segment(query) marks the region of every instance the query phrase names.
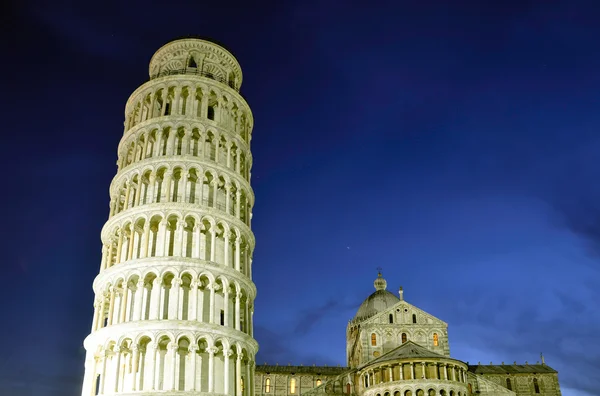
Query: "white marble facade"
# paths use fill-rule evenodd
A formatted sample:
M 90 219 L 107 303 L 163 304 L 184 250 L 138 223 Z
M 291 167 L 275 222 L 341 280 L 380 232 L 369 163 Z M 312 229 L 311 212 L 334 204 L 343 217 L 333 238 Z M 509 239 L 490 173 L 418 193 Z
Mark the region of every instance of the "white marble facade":
M 235 58 L 221 46 L 201 39 L 180 39 L 168 43 L 156 52 L 150 62 L 150 79 L 133 93 L 126 104 L 124 130 L 118 149 L 117 173 L 110 185 L 110 216 L 102 230 L 102 257 L 99 274 L 94 281 L 94 313 L 91 333 L 85 340 L 86 357 L 82 396 L 98 395 L 213 394 L 236 396 L 251 396 L 257 344 L 253 337 L 253 307 L 256 291 L 252 278 L 252 254 L 255 244 L 250 222 L 254 196 L 250 185 L 252 112 L 239 91 L 242 81 L 242 72 Z

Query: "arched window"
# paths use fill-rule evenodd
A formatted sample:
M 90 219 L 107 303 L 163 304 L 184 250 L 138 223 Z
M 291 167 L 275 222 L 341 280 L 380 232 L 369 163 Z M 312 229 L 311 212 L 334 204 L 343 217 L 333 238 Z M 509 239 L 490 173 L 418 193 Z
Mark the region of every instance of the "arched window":
M 348 383 L 346 386 L 346 393 L 349 394 L 351 393 L 351 385 Z
M 510 378 L 506 378 L 506 386 L 508 390 L 512 390 L 512 384 Z
M 270 378 L 266 378 L 265 383 L 265 393 L 270 393 L 271 387 L 271 380 Z
M 374 333 L 372 333 L 371 336 L 371 344 L 372 346 L 376 346 L 377 344 L 376 334 Z
M 537 378 L 535 378 L 533 379 L 534 389 L 535 393 L 540 393 L 540 390 Z
M 406 333 L 402 333 L 401 337 L 402 341 L 402 343 L 406 343 L 407 341 L 407 335 Z
M 389 314 L 389 323 L 392 324 L 393 324 L 393 314 Z
M 317 379 L 316 382 L 316 386 L 320 386 L 322 384 L 322 380 L 321 379 Z
M 439 340 L 438 335 L 439 334 L 435 333 L 433 335 L 433 344 L 434 346 L 438 346 L 439 344 Z
M 473 392 L 472 388 L 472 384 L 470 382 L 468 385 L 468 393 L 470 396 Z
M 412 323 L 417 323 L 417 319 L 416 314 L 412 314 Z
M 295 394 L 296 392 L 296 379 L 294 378 L 293 377 L 290 381 L 290 392 L 291 394 Z

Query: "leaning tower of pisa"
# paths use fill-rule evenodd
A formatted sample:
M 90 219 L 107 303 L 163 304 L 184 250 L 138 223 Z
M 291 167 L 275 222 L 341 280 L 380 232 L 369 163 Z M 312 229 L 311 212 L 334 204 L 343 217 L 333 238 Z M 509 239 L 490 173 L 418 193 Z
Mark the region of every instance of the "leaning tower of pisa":
M 124 133 L 118 147 L 118 169 L 110 187 L 110 215 L 100 234 L 103 246 L 100 270 L 92 285 L 95 294 L 93 323 L 90 335 L 84 341 L 86 356 L 82 395 L 206 395 L 252 396 L 255 360 L 258 345 L 253 338 L 252 314 L 256 290 L 252 280 L 252 254 L 255 243 L 250 224 L 254 196 L 249 181 L 252 161 L 250 146 L 253 119 L 249 106 L 239 92 L 243 74 L 236 59 L 224 48 L 209 41 L 185 38 L 170 42 L 158 50 L 149 62 L 150 79 L 133 92 L 126 104 Z

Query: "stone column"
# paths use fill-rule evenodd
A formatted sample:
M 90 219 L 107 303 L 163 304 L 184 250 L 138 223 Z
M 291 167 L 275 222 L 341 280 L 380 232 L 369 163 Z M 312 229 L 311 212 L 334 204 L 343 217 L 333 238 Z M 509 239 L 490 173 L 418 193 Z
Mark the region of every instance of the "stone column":
M 414 363 L 412 362 L 410 363 L 411 369 L 411 379 L 416 379 L 415 376 L 415 370 Z
M 124 230 L 120 227 L 117 232 L 118 237 L 118 241 L 116 255 L 116 264 L 120 263 L 121 261 L 122 247 L 124 235 Z
M 448 380 L 447 371 L 447 364 L 443 363 L 441 364 L 443 365 L 441 365 L 443 369 L 444 376 L 444 380 Z
M 194 321 L 197 320 L 197 316 L 198 294 L 198 282 L 196 279 L 192 279 L 190 286 L 190 297 L 189 305 L 188 320 Z
M 423 378 L 427 378 L 426 370 L 426 366 L 425 362 L 423 362 L 421 363 L 422 371 L 422 376 Z
M 150 95 L 150 104 L 148 112 L 148 119 L 155 117 L 156 96 L 156 92 L 154 91 L 152 91 Z
M 169 310 L 168 315 L 168 319 L 173 320 L 177 320 L 181 318 L 178 317 L 179 307 L 179 298 L 181 287 L 182 281 L 178 278 L 174 278 L 172 281 L 170 301 L 168 309 Z
M 197 372 L 196 374 L 197 366 L 197 354 L 198 346 L 194 345 L 190 345 L 189 350 L 191 367 L 192 381 L 190 390 L 195 392 L 196 388 L 196 382 Z
M 236 396 L 242 396 L 241 387 L 241 363 L 242 357 L 238 353 L 236 360 L 236 377 L 235 379 L 236 383 L 235 387 L 236 391 Z
M 229 387 L 230 383 L 229 376 L 230 356 L 233 354 L 231 350 L 226 350 L 228 351 L 224 351 L 224 379 L 223 377 L 224 385 L 224 393 L 229 396 Z
M 102 395 L 106 392 L 104 392 L 105 388 L 106 372 L 108 355 L 108 351 L 104 350 L 103 353 L 102 371 L 101 372 L 100 379 L 99 394 Z
M 236 246 L 235 251 L 235 269 L 238 271 L 240 271 L 240 254 L 241 242 L 241 238 L 240 236 L 236 236 L 235 245 Z
M 209 231 L 211 235 L 211 249 L 210 260 L 215 263 L 216 251 L 216 243 L 217 233 L 216 226 L 211 226 L 210 230 Z
M 184 237 L 186 222 L 182 219 L 177 221 L 176 231 L 177 233 L 177 237 L 174 242 L 175 243 L 174 250 L 174 256 L 179 257 L 185 257 L 185 252 L 183 248 L 185 238 Z
M 186 128 L 184 130 L 184 136 L 182 140 L 182 146 L 181 155 L 187 155 L 189 152 L 189 143 L 191 139 L 192 131 Z
M 133 345 L 132 350 L 133 348 L 132 354 L 133 352 L 132 373 L 132 391 L 136 391 L 137 386 L 137 373 L 139 369 L 139 361 L 140 353 L 139 348 L 137 345 Z
M 120 362 L 121 356 L 120 349 L 119 347 L 115 347 L 114 349 L 116 357 L 115 379 L 114 393 L 118 392 L 119 388 L 119 382 Z
M 230 212 L 230 201 L 231 189 L 230 185 L 226 185 L 224 186 L 225 194 L 225 211 L 229 216 Z
M 215 300 L 215 286 L 214 284 L 210 284 L 206 287 L 208 287 L 210 291 L 209 313 L 209 323 L 214 323 L 215 321 L 214 314 L 215 314 L 214 310 Z
M 143 279 L 139 279 L 136 285 L 136 289 L 135 291 L 134 298 L 133 321 L 137 321 L 141 319 L 142 307 L 143 299 L 144 283 Z
M 148 257 L 148 250 L 149 246 L 151 225 L 150 224 L 150 220 L 149 220 L 145 223 L 144 228 L 144 233 L 141 252 L 141 257 L 144 258 Z
M 158 386 L 158 376 L 156 370 L 158 362 L 158 357 L 159 351 L 158 344 L 156 344 L 152 346 L 151 352 L 153 356 L 150 376 L 151 380 L 151 390 L 157 390 Z
M 389 382 L 392 382 L 393 380 L 393 371 L 392 366 L 389 366 L 388 370 L 389 376 Z
M 144 202 L 148 204 L 150 203 L 154 203 L 157 201 L 155 196 L 156 186 L 156 173 L 151 173 L 149 177 L 148 188 L 146 195 L 148 201 L 149 198 L 149 202 Z
M 91 331 L 93 332 L 97 330 L 99 319 L 100 312 L 101 306 L 100 302 L 96 300 L 94 303 L 94 311 L 92 327 Z
M 217 180 L 216 179 L 211 182 L 211 183 L 213 186 L 213 206 L 214 208 L 218 208 L 218 202 L 217 200 L 218 196 L 217 191 L 218 193 L 218 186 L 219 184 Z M 218 154 L 218 149 L 217 152 Z
M 128 305 L 129 292 L 129 288 L 127 283 L 125 283 L 124 288 L 122 292 L 122 297 L 120 314 L 119 323 L 124 323 L 126 320 L 126 316 Z
M 171 188 L 172 182 L 171 184 L 172 172 L 170 171 L 166 171 L 163 176 L 163 188 L 161 194 L 161 202 L 172 202 L 171 197 Z
M 237 330 L 241 330 L 241 323 L 240 317 L 241 319 L 240 310 L 240 306 L 241 294 L 240 292 L 236 292 L 235 299 L 235 329 Z
M 226 229 L 223 233 L 224 241 L 224 262 L 223 264 L 227 267 L 229 267 L 229 233 Z
M 126 182 L 126 191 L 124 203 L 123 210 L 129 209 L 131 207 L 130 202 L 130 198 L 131 186 L 132 182 L 128 180 Z
M 107 268 L 108 246 L 107 248 L 107 246 L 103 244 L 101 256 L 101 262 L 100 269 L 101 271 Z
M 181 94 L 182 90 L 181 87 L 175 87 L 174 92 L 173 106 L 173 110 L 172 114 L 175 115 L 179 115 L 182 113 L 180 108 L 180 104 Z
M 199 224 L 195 224 L 193 230 L 193 236 L 195 243 L 194 249 L 192 257 L 195 258 L 201 258 L 201 243 L 200 239 L 201 235 L 201 225 Z
M 158 233 L 156 244 L 157 244 L 156 249 L 156 256 L 165 256 L 167 252 L 165 251 L 167 243 L 168 232 L 167 231 L 167 225 L 168 223 L 166 218 L 161 220 L 158 227 L 159 228 Z
M 139 174 L 138 180 L 137 187 L 134 198 L 134 202 L 133 206 L 139 206 L 140 202 L 142 186 L 143 185 L 141 181 L 142 176 L 140 175 Z M 142 154 L 142 160 L 144 155 L 145 154 Z
M 156 277 L 151 284 L 153 284 L 151 292 L 150 301 L 150 306 L 149 319 L 154 320 L 159 319 L 160 307 L 160 301 L 162 282 L 162 278 Z
M 114 287 L 112 285 L 109 290 L 110 294 L 109 310 L 108 315 L 108 325 L 112 325 L 113 323 L 114 310 L 115 300 L 115 295 L 116 291 Z
M 213 347 L 207 349 L 209 355 L 208 370 L 208 392 L 214 392 L 214 356 L 217 351 L 217 349 Z
M 399 374 L 400 374 L 399 376 L 400 380 L 404 380 L 403 368 L 403 364 L 401 362 L 399 365 Z
M 176 389 L 177 379 L 177 367 L 178 345 L 174 342 L 176 341 L 172 341 L 169 348 L 171 352 L 172 364 L 172 370 L 171 385 L 170 389 L 174 390 Z

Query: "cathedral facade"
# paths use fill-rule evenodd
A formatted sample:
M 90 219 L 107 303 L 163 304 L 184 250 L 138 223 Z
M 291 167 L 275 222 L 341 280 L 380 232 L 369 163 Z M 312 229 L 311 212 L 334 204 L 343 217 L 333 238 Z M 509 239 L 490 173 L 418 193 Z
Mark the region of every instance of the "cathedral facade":
M 510 396 L 561 395 L 557 372 L 544 363 L 517 365 L 471 365 L 451 357 L 448 333 L 448 324 L 405 301 L 401 287 L 397 296 L 387 290 L 387 283 L 380 273 L 374 282 L 375 290 L 360 306 L 354 318 L 349 321 L 346 333 L 347 367 L 287 366 L 256 366 L 254 393 L 258 396 L 292 396 L 296 394 L 306 396 L 439 396 Z
M 159 49 L 150 60 L 149 79 L 132 93 L 125 107 L 124 133 L 118 147 L 117 172 L 111 184 L 109 217 L 101 232 L 102 257 L 98 276 L 94 279 L 94 315 L 90 333 L 84 342 L 86 354 L 82 396 L 111 395 L 293 396 L 297 395 L 382 396 L 560 395 L 557 373 L 546 365 L 471 365 L 451 357 L 447 324 L 404 300 L 402 289 L 397 296 L 389 291 L 381 273 L 375 281 L 375 291 L 362 304 L 346 329 L 347 367 L 254 365 L 258 346 L 253 336 L 253 317 L 256 288 L 252 280 L 252 256 L 255 244 L 251 223 L 254 197 L 250 182 L 253 116 L 240 91 L 242 71 L 235 57 L 224 48 L 210 41 L 187 38 L 172 41 Z

